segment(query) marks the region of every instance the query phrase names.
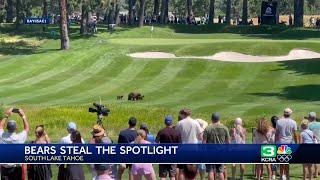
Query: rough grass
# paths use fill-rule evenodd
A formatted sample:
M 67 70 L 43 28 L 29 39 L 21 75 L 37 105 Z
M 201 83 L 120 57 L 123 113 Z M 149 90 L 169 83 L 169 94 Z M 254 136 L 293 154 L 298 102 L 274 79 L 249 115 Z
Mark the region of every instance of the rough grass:
M 209 120 L 211 113 L 217 111 L 222 115 L 222 122 L 230 127 L 233 119 L 239 116 L 244 119 L 245 126 L 249 129 L 255 126 L 257 118 L 275 115 L 281 115 L 282 109 L 288 106 L 294 109 L 294 118 L 300 121 L 308 111 L 318 111 L 320 83 L 319 59 L 260 64 L 205 61 L 188 59 L 178 60 L 136 60 L 125 55 L 132 52 L 149 51 L 158 51 L 169 52 L 179 55 L 210 55 L 222 51 L 233 51 L 257 55 L 275 55 L 286 54 L 294 48 L 304 48 L 320 52 L 319 32 L 306 29 L 294 29 L 283 27 L 241 27 L 209 26 L 185 26 L 156 27 L 151 37 L 150 27 L 139 28 L 118 28 L 115 32 L 82 37 L 78 35 L 75 27 L 71 27 L 71 50 L 65 51 L 58 51 L 60 40 L 48 39 L 50 31 L 58 29 L 51 27 L 44 33 L 40 32 L 40 28 L 36 31 L 28 27 L 17 32 L 21 38 L 44 38 L 42 45 L 33 51 L 24 48 L 8 51 L 0 59 L 0 100 L 7 107 L 13 106 L 23 108 L 27 113 L 32 128 L 40 124 L 44 124 L 49 134 L 55 142 L 65 134 L 65 127 L 68 121 L 75 121 L 86 140 L 90 138 L 90 130 L 95 121 L 96 115 L 86 112 L 90 102 L 98 101 L 100 96 L 104 104 L 111 109 L 111 114 L 104 122 L 111 138 L 116 140 L 118 132 L 127 126 L 127 120 L 131 115 L 138 118 L 139 124 L 143 122 L 148 124 L 152 132 L 156 133 L 162 126 L 163 118 L 167 113 L 176 116 L 179 109 L 185 107 L 192 108 L 194 117 Z M 145 95 L 145 100 L 138 102 L 116 101 L 116 95 L 126 95 L 132 91 L 139 91 Z M 295 166 L 293 176 L 299 179 L 301 173 L 300 166 Z M 5 38 L 13 34 L 8 30 L 2 30 Z M 33 139 L 32 132 L 29 139 Z

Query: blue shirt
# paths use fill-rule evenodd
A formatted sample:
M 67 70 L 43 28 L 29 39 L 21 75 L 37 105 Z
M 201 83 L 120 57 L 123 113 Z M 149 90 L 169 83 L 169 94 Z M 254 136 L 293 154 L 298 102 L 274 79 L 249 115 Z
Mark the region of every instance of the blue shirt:
M 309 124 L 309 128 L 314 134 L 316 136 L 319 138 L 320 138 L 320 122 L 310 122 Z
M 155 138 L 153 134 L 149 133 L 148 135 L 147 133 L 147 139 L 145 139 L 151 143 L 155 143 Z

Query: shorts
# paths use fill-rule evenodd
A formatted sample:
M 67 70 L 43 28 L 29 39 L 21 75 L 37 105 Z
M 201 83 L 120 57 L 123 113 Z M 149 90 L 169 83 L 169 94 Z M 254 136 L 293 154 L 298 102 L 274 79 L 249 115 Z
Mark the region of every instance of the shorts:
M 272 171 L 277 171 L 278 167 L 278 164 L 271 164 L 271 167 Z
M 166 178 L 169 173 L 169 177 L 175 177 L 176 173 L 176 167 L 178 167 L 174 164 L 159 164 L 159 177 L 162 178 Z
M 131 169 L 131 173 L 134 175 L 145 175 L 150 174 L 154 172 L 152 164 L 133 164 Z
M 206 164 L 206 172 L 211 173 L 209 172 L 223 173 L 224 171 L 224 165 L 222 164 Z
M 206 172 L 206 168 L 205 164 L 199 164 L 198 163 L 197 168 L 200 173 L 205 172 Z
M 185 164 L 178 164 L 177 167 L 179 170 L 183 170 L 185 166 Z

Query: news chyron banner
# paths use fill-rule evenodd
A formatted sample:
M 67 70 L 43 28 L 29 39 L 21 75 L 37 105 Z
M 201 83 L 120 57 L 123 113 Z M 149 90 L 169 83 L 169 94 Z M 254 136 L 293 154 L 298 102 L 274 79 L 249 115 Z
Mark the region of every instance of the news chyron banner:
M 99 144 L 60 144 L 50 145 L 28 144 L 2 144 L 0 147 L 0 163 L 13 163 L 36 164 L 44 163 L 53 164 L 78 164 L 76 163 L 85 164 L 104 163 L 108 164 L 129 163 L 143 163 L 168 164 L 172 163 L 179 164 L 190 163 L 194 164 L 199 163 L 284 163 L 320 163 L 320 157 L 316 155 L 320 150 L 320 146 L 316 144 L 307 144 L 297 145 L 293 144 L 271 145 L 236 145 L 198 144 L 158 144 L 138 145 L 132 144 L 128 145 L 120 144 L 113 145 Z

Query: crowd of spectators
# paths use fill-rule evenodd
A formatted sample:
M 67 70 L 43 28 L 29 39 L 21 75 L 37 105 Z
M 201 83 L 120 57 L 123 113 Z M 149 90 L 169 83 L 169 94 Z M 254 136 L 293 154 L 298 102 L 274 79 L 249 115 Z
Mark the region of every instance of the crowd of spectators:
M 124 144 L 180 143 L 185 144 L 197 144 L 201 143 L 220 144 L 246 144 L 248 132 L 244 126 L 242 118 L 235 118 L 233 125 L 229 128 L 222 122 L 219 113 L 212 114 L 210 123 L 201 119 L 193 119 L 190 109 L 181 109 L 178 115 L 178 120 L 176 124 L 172 115 L 167 115 L 164 119 L 164 125 L 155 136 L 150 132 L 148 126 L 143 123 L 137 129 L 137 124 L 138 120 L 134 117 L 129 118 L 127 128 L 120 131 L 117 142 Z M 206 172 L 209 180 L 218 179 L 222 180 L 227 179 L 227 173 L 226 166 L 222 164 L 159 164 L 158 174 L 156 175 L 153 164 L 135 164 L 101 164 L 91 165 L 90 168 L 93 180 L 103 180 L 122 179 L 124 172 L 128 169 L 128 176 L 130 180 L 139 180 L 143 177 L 148 180 L 155 180 L 157 175 L 162 180 L 166 178 L 184 180 L 193 180 L 198 176 L 203 180 L 206 176 Z M 257 121 L 257 125 L 253 131 L 252 138 L 254 144 L 289 144 L 298 143 L 311 144 L 320 142 L 320 122 L 317 122 L 316 113 L 312 112 L 302 119 L 300 127 L 300 134 L 298 134 L 298 127 L 296 121 L 291 118 L 293 111 L 289 108 L 285 108 L 282 117 L 272 116 L 270 120 L 262 118 Z M 0 143 L 5 144 L 21 144 L 26 142 L 30 129 L 27 117 L 23 110 L 10 108 L 6 112 L 4 117 L 0 123 Z M 52 178 L 51 166 L 47 164 L 31 165 L 26 166 L 17 164 L 1 164 L 1 179 L 16 180 L 22 179 L 27 176 L 29 180 L 46 180 Z M 290 178 L 289 164 L 281 164 L 280 166 L 267 164 L 256 164 L 254 176 L 259 180 L 262 179 L 265 165 L 269 179 L 276 179 L 276 175 L 282 180 Z M 85 175 L 83 165 L 79 164 L 58 165 L 58 180 L 85 180 Z M 61 138 L 59 143 L 66 144 L 73 144 L 86 143 L 74 122 L 70 122 L 67 126 L 67 135 Z M 114 142 L 108 136 L 105 129 L 99 125 L 94 125 L 91 132 L 92 137 L 88 142 L 92 144 L 110 144 Z M 39 125 L 35 127 L 35 139 L 30 143 L 41 144 L 52 143 L 43 125 Z M 318 169 L 316 164 L 303 164 L 303 179 L 318 178 Z M 23 121 L 24 128 L 21 132 L 17 133 L 17 122 L 10 119 L 12 113 L 17 113 Z M 240 164 L 240 179 L 244 179 L 245 165 Z M 232 164 L 232 179 L 236 179 L 236 172 L 237 164 Z

